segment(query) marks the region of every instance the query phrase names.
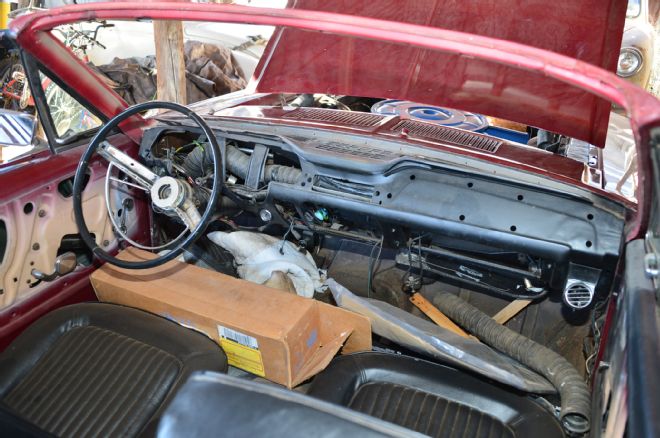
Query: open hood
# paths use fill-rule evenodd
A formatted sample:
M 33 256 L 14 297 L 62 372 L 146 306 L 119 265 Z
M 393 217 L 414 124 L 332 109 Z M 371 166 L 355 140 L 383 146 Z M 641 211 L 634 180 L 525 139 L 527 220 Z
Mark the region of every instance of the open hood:
M 434 2 L 380 0 L 373 5 L 336 1 L 331 6 L 346 12 L 377 7 L 371 15 L 401 17 L 424 13 L 427 21 L 452 19 L 465 31 L 469 26 L 480 27 L 481 35 L 408 23 L 296 8 L 320 6 L 310 0 L 289 9 L 274 9 L 210 3 L 164 2 L 118 2 L 75 5 L 23 15 L 11 21 L 9 33 L 28 59 L 33 58 L 103 116 L 110 118 L 127 109 L 129 105 L 96 74 L 60 42 L 49 30 L 68 23 L 92 20 L 168 20 L 243 23 L 271 26 L 290 26 L 289 30 L 272 38 L 251 90 L 323 92 L 400 98 L 459 108 L 516 120 L 600 144 L 605 133 L 610 105 L 598 100 L 602 98 L 619 105 L 629 115 L 638 157 L 638 206 L 629 223 L 627 235 L 628 240 L 644 236 L 650 216 L 653 172 L 650 156 L 651 139 L 660 124 L 660 107 L 657 98 L 613 73 L 623 26 L 625 0 L 559 0 L 544 3 L 536 0 L 483 0 L 476 6 L 476 0 L 455 0 L 433 8 Z M 128 137 L 139 143 L 144 133 L 145 120 L 136 115 L 120 127 Z M 486 35 L 498 35 L 511 40 L 494 38 Z M 420 3 L 429 7 L 420 9 Z
M 255 74 L 257 92 L 321 93 L 399 99 L 460 109 L 519 122 L 577 138 L 599 146 L 604 146 L 611 106 L 609 102 L 541 74 L 463 56 L 408 46 L 282 27 L 275 34 Z M 334 12 L 429 26 L 501 39 L 563 54 L 615 72 L 624 27 L 626 2 L 618 0 L 559 0 L 552 2 L 541 0 L 382 0 L 370 2 L 313 0 L 290 0 L 290 8 Z

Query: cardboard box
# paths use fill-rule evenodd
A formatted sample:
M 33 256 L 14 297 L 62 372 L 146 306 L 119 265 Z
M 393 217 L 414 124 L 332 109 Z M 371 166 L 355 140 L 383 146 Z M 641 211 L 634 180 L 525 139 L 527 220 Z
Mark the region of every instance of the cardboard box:
M 115 303 L 142 309 L 165 317 L 204 333 L 219 343 L 226 352 L 230 364 L 290 388 L 296 386 L 324 369 L 337 352 L 346 353 L 371 350 L 371 329 L 369 320 L 364 316 L 320 302 L 177 261 L 173 261 L 159 267 L 143 270 L 127 270 L 106 264 L 91 275 L 91 282 L 100 301 Z M 131 248 L 120 253 L 119 257 L 126 260 L 144 260 L 154 258 L 153 254 Z

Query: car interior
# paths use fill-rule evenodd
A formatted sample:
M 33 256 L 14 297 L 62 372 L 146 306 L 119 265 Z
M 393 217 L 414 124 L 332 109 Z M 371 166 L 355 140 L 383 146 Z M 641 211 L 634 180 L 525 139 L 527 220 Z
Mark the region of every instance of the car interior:
M 202 118 L 190 109 L 173 104 L 155 102 L 142 105 L 171 109 L 158 124 L 145 132 L 137 161 L 104 139 L 122 120 L 146 108 L 139 105 L 103 125 L 81 159 L 71 191 L 79 234 L 95 256 L 126 269 L 132 263 L 115 258 L 98 245 L 98 223 L 85 223 L 82 198 L 97 177 L 86 178 L 96 152 L 111 163 L 104 178 L 113 222 L 123 215 L 116 208 L 124 206 L 130 224 L 137 208 L 126 208 L 129 196 L 140 202 L 141 184 L 157 195 L 177 181 L 167 175 L 184 176 L 195 206 L 206 206 L 198 214 L 154 203 L 154 246 L 168 245 L 157 259 L 137 263 L 144 268 L 182 256 L 185 262 L 237 276 L 232 253 L 207 237 L 219 232 L 250 230 L 276 237 L 278 242 L 292 235 L 299 251 L 307 252 L 328 274 L 356 294 L 407 312 L 415 312 L 407 297 L 423 287 L 429 297 L 451 295 L 466 306 L 466 319 L 497 310 L 512 300 L 525 299 L 533 302 L 506 329 L 470 327 L 470 332 L 500 337 L 515 348 L 506 352 L 534 370 L 516 385 L 478 367 L 476 372 L 457 361 L 447 364 L 378 336 L 374 339 L 375 351 L 338 356 L 323 371 L 291 393 L 234 368 L 226 378 L 209 372 L 228 373 L 227 357 L 214 341 L 185 327 L 143 311 L 106 303 L 77 304 L 49 313 L 28 328 L 2 353 L 0 371 L 3 406 L 14 416 L 57 436 L 169 433 L 173 436 L 189 430 L 209 431 L 212 423 L 227 431 L 249 424 L 254 433 L 263 433 L 267 417 L 282 413 L 301 432 L 332 420 L 353 433 L 400 435 L 411 431 L 433 436 L 559 436 L 588 427 L 590 396 L 585 381 L 585 351 L 593 322 L 593 310 L 607 297 L 618 259 L 625 210 L 614 202 L 588 200 L 574 189 L 564 191 L 561 208 L 551 201 L 557 192 L 527 184 L 498 181 L 414 155 L 390 138 L 355 148 L 355 134 L 332 133 L 332 142 L 322 139 L 319 131 L 281 125 L 278 136 L 269 135 L 270 125 L 238 118 Z M 339 110 L 311 108 L 282 108 L 286 116 L 314 121 L 319 115 L 335 116 Z M 241 414 L 218 413 L 223 393 L 229 390 L 242 394 L 231 399 Z M 357 112 L 341 114 L 347 123 L 381 122 L 384 117 Z M 445 306 L 437 299 L 435 305 L 462 322 L 460 302 Z M 505 148 L 502 141 L 463 132 L 459 141 L 481 140 Z M 314 298 L 333 303 L 331 293 L 314 291 Z M 130 227 L 116 224 L 118 232 L 129 241 Z M 335 413 L 340 406 L 354 412 L 347 418 Z M 284 424 L 280 431 L 270 430 L 274 435 L 292 433 Z M 403 429 L 383 429 L 383 422 L 394 423 Z M 214 173 L 227 175 L 224 187 Z M 323 403 L 306 404 L 310 397 Z M 226 194 L 215 204 L 219 190 Z M 564 417 L 555 416 L 558 404 Z M 181 230 L 192 230 L 181 240 Z M 547 366 L 550 374 L 537 375 Z M 280 406 L 281 397 L 291 409 Z
M 46 437 L 162 436 L 299 436 L 568 437 L 595 436 L 610 425 L 622 402 L 612 395 L 625 371 L 616 360 L 603 365 L 603 358 L 624 357 L 612 313 L 628 276 L 624 249 L 634 203 L 622 196 L 606 196 L 598 176 L 599 151 L 563 136 L 525 126 L 522 131 L 461 129 L 382 110 L 397 103 L 383 98 L 301 93 L 239 94 L 186 105 L 156 100 L 135 104 L 109 119 L 89 109 L 99 125 L 88 131 L 71 133 L 70 142 L 50 158 L 13 168 L 9 201 L 0 206 L 0 305 L 0 334 L 5 348 L 0 354 L 0 431 L 7 436 Z M 222 343 L 223 332 L 210 333 L 152 303 L 144 308 L 98 299 L 89 283 L 98 272 L 113 272 L 125 282 L 140 275 L 167 278 L 167 268 L 191 265 L 211 281 L 217 273 L 238 279 L 246 290 L 256 283 L 279 289 L 272 294 L 289 294 L 362 315 L 371 322 L 369 350 L 331 355 L 320 371 L 297 385 L 281 385 L 246 369 Z M 31 85 L 45 69 L 31 56 L 23 55 Z M 229 340 L 250 347 L 250 336 L 235 332 Z M 85 97 L 52 78 L 71 97 L 86 104 Z M 130 258 L 130 248 L 151 252 L 147 259 Z M 452 109 L 471 123 L 482 123 L 478 116 Z M 138 145 L 130 137 L 135 125 L 142 132 Z M 170 287 L 183 290 L 192 286 L 172 280 Z M 46 96 L 37 86 L 35 100 Z M 25 183 L 39 174 L 39 184 Z

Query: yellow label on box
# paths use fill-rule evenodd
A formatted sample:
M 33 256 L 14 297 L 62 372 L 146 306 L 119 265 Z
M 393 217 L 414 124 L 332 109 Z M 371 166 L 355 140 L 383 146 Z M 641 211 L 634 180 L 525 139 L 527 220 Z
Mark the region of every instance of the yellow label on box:
M 218 326 L 218 330 L 220 337 L 220 344 L 227 356 L 228 364 L 265 378 L 265 373 L 261 353 L 258 348 L 257 339 L 222 326 Z

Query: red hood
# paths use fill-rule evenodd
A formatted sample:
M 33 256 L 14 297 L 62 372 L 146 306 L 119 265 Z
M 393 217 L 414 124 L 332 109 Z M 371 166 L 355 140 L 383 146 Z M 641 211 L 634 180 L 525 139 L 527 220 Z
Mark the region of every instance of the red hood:
M 305 92 L 401 99 L 461 109 L 516 121 L 581 139 L 600 146 L 604 145 L 610 109 L 609 102 L 543 75 L 493 63 L 419 48 L 288 28 L 275 34 L 255 75 L 258 79 L 257 92 Z M 391 0 L 365 1 L 290 0 L 291 8 L 326 11 L 423 25 L 507 40 L 559 53 L 615 72 L 625 18 L 626 2 L 617 0 L 565 0 L 550 2 L 538 0 L 417 0 L 413 1 Z
M 419 90 L 430 90 L 429 95 L 437 94 L 439 98 L 430 99 L 422 95 L 416 100 L 498 115 L 571 135 L 571 129 L 591 135 L 573 135 L 578 138 L 594 138 L 604 130 L 608 105 L 595 105 L 596 99 L 606 99 L 622 107 L 630 117 L 639 159 L 638 209 L 630 223 L 628 239 L 639 238 L 646 230 L 651 208 L 653 173 L 649 156 L 652 129 L 660 127 L 660 103 L 655 97 L 612 73 L 583 60 L 510 41 L 451 30 L 351 15 L 293 9 L 280 10 L 220 4 L 168 2 L 156 3 L 132 3 L 114 2 L 70 6 L 22 16 L 10 22 L 10 31 L 27 54 L 34 56 L 51 72 L 108 118 L 116 115 L 129 106 L 105 82 L 67 49 L 48 31 L 54 27 L 71 22 L 98 19 L 138 19 L 211 21 L 295 27 L 308 30 L 305 45 L 298 37 L 289 40 L 299 45 L 299 52 L 291 52 L 288 61 L 306 70 L 316 66 L 315 77 L 331 77 L 329 84 L 350 90 L 347 94 L 373 87 L 380 91 L 387 90 L 390 97 L 408 97 L 414 94 L 409 84 L 417 84 Z M 558 19 L 543 24 L 559 10 L 572 12 L 561 18 L 589 29 L 574 56 L 583 59 L 596 47 L 614 59 L 623 22 L 610 28 L 620 30 L 609 36 L 605 18 L 598 27 L 596 16 L 618 17 L 625 2 L 610 0 L 560 0 L 543 4 L 536 0 L 526 0 L 525 4 L 533 3 L 546 17 L 531 21 L 528 27 L 541 32 L 546 42 L 561 41 L 562 29 L 572 28 Z M 298 71 L 283 65 L 282 47 L 278 43 L 266 57 L 271 59 L 262 71 L 260 89 L 266 89 L 279 84 L 304 83 Z M 513 15 L 524 17 L 529 5 L 505 11 L 498 19 L 487 19 L 493 14 L 477 14 L 485 28 L 515 30 L 497 23 L 511 20 Z M 449 54 L 470 56 L 469 60 L 457 58 L 452 66 L 439 65 L 438 73 L 432 78 L 420 68 L 436 61 L 429 50 L 434 50 L 440 60 Z M 124 132 L 138 142 L 145 122 L 137 115 L 121 127 Z M 350 48 L 329 46 L 322 54 L 313 43 L 319 36 L 316 31 L 342 35 L 326 41 L 336 44 L 348 44 Z M 380 41 L 383 53 L 364 50 L 371 41 L 351 42 L 350 38 L 367 38 Z M 376 64 L 368 61 L 382 58 L 398 47 L 407 58 L 391 58 Z M 601 41 L 618 40 L 616 44 L 589 45 L 583 41 L 593 41 L 592 35 L 603 35 Z M 384 86 L 392 77 L 391 70 L 406 79 L 393 88 Z M 550 107 L 532 102 L 523 110 L 515 108 L 527 99 L 537 97 Z M 536 92 L 531 94 L 502 72 L 508 72 Z M 575 112 L 582 102 L 594 102 L 590 109 L 583 114 Z M 531 78 L 550 84 L 553 88 L 535 86 Z M 354 63 L 351 48 L 360 49 L 362 54 Z M 320 60 L 331 71 L 321 71 L 313 61 Z M 371 84 L 355 75 L 363 72 L 375 82 Z M 413 3 L 401 2 L 399 12 L 407 11 Z M 485 1 L 481 3 L 512 4 L 513 0 Z M 478 95 L 471 90 L 482 83 L 485 89 Z M 421 70 L 404 70 L 411 63 Z M 353 2 L 338 6 L 350 10 Z M 511 98 L 520 89 L 524 97 Z M 458 10 L 469 10 L 457 1 Z M 598 3 L 619 4 L 607 8 Z M 342 72 L 348 76 L 332 75 L 333 71 Z M 536 110 L 533 114 L 526 113 L 531 106 Z M 281 44 L 286 44 L 287 36 L 283 34 Z M 321 57 L 315 60 L 309 56 L 315 53 Z M 378 0 L 378 6 L 386 5 L 385 0 Z M 438 90 L 452 92 L 444 96 Z M 565 122 L 582 120 L 583 124 Z M 589 17 L 584 23 L 578 17 Z M 581 32 L 575 26 L 570 32 Z M 318 89 L 312 82 L 306 86 Z M 339 54 L 346 58 L 330 57 Z M 360 82 L 361 88 L 351 85 Z

